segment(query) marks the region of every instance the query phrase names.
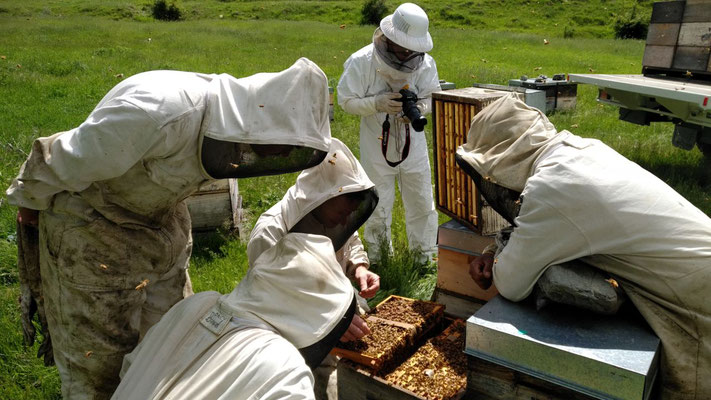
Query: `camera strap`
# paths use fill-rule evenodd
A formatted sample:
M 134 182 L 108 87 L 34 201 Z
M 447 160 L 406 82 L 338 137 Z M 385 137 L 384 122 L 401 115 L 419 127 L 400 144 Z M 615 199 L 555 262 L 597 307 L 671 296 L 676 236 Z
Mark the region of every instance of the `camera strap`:
M 394 162 L 389 161 L 387 157 L 387 151 L 390 133 L 390 127 L 389 116 L 390 115 L 386 114 L 386 118 L 382 125 L 381 151 L 387 164 L 391 167 L 395 167 L 401 163 L 407 158 L 409 154 L 410 142 L 410 133 L 409 124 L 405 124 L 406 135 L 405 144 L 403 148 L 401 160 Z

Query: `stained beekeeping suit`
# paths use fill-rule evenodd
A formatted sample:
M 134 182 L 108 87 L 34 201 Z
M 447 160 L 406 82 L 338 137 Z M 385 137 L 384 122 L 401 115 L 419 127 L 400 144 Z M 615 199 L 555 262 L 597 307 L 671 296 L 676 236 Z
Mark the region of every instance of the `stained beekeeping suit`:
M 426 53 L 432 49 L 432 40 L 428 30 L 428 17 L 421 8 L 411 3 L 404 3 L 392 14 L 383 19 L 373 35 L 373 42 L 352 54 L 344 64 L 344 70 L 338 85 L 338 103 L 346 112 L 361 116 L 360 131 L 360 160 L 366 172 L 377 188 L 380 199 L 378 206 L 366 225 L 364 236 L 371 262 L 376 263 L 380 261 L 380 242 L 383 238 L 390 244 L 391 218 L 396 180 L 400 189 L 405 210 L 407 235 L 410 248 L 422 250 L 423 254 L 429 256 L 436 251 L 437 212 L 434 207 L 428 151 L 424 132 L 416 132 L 403 116 L 399 90 L 406 86 L 419 97 L 417 107 L 423 116 L 431 112 L 431 92 L 440 90 L 438 75 L 434 59 Z M 383 124 L 387 117 L 389 126 L 389 134 L 385 135 Z M 408 132 L 409 136 L 408 157 L 398 164 L 406 152 Z M 386 161 L 382 144 L 387 135 Z
M 289 233 L 261 255 L 234 291 L 222 296 L 216 292 L 201 292 L 177 304 L 153 327 L 135 350 L 124 358 L 122 381 L 112 399 L 284 399 L 313 399 L 313 376 L 306 362 L 331 349 L 347 326 L 355 306 L 354 291 L 335 258 L 330 239 L 320 235 Z
M 327 158 L 317 166 L 303 171 L 281 200 L 261 215 L 251 233 L 247 249 L 250 265 L 265 251 L 273 246 L 278 240 L 289 232 L 301 232 L 325 235 L 331 238 L 337 260 L 346 276 L 354 281 L 360 292 L 358 297 L 361 310 L 367 311 L 367 303 L 363 298 L 372 298 L 379 288 L 379 276 L 368 270 L 369 261 L 357 231 L 373 212 L 378 200 L 374 186 L 357 160 L 345 144 L 333 137 Z M 317 394 L 326 391 L 329 398 L 337 398 L 335 379 L 335 358 L 329 356 L 320 367 L 315 370 Z M 342 340 L 358 339 L 369 332 L 367 325 L 358 315 L 354 315 L 353 320 Z
M 493 262 L 490 256 L 480 258 L 479 282 L 485 286 L 492 278 L 486 271 L 493 266 L 493 282 L 504 297 L 517 302 L 528 296 L 537 280 L 549 266 L 578 258 L 614 276 L 629 298 L 662 341 L 661 378 L 662 399 L 704 399 L 711 393 L 711 303 L 708 298 L 711 288 L 711 219 L 659 179 L 597 140 L 580 138 L 567 131 L 558 132 L 542 113 L 507 95 L 491 104 L 473 119 L 467 143 L 458 149 L 457 158 L 470 166 L 487 181 L 521 193 L 522 199 L 516 225 L 506 245 Z
M 31 153 L 7 192 L 9 202 L 20 207 L 20 219 L 27 224 L 39 211 L 40 259 L 43 299 L 65 398 L 108 398 L 118 383 L 118 374 L 123 356 L 134 348 L 142 334 L 174 304 L 191 293 L 187 271 L 192 244 L 189 214 L 184 200 L 203 183 L 215 178 L 244 177 L 296 171 L 318 164 L 330 146 L 327 79 L 323 72 L 309 60 L 301 59 L 280 73 L 263 73 L 238 80 L 226 74 L 214 75 L 173 71 L 153 71 L 132 76 L 110 90 L 80 127 L 36 140 Z

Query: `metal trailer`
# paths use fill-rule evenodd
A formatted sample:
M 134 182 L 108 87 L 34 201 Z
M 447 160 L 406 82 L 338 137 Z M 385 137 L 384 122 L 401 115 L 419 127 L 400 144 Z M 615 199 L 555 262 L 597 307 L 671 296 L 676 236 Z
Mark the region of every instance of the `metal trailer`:
M 595 85 L 599 87 L 598 102 L 620 107 L 619 116 L 621 120 L 647 126 L 652 122 L 672 122 L 675 126 L 672 141 L 673 145 L 689 151 L 696 145 L 706 157 L 711 158 L 711 81 L 692 81 L 687 78 L 658 77 L 637 75 L 573 74 L 569 74 L 569 80 L 573 82 Z

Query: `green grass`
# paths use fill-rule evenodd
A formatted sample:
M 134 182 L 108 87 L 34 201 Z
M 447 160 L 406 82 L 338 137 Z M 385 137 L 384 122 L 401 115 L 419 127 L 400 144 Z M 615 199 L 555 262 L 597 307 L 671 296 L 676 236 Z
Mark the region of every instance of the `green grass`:
M 206 72 L 226 72 L 239 77 L 257 72 L 281 70 L 303 55 L 321 65 L 335 88 L 347 56 L 370 41 L 373 27 L 357 25 L 360 3 L 356 1 L 179 1 L 187 20 L 175 23 L 154 22 L 149 16 L 150 1 L 0 0 L 0 75 L 0 187 L 6 188 L 18 171 L 34 139 L 78 126 L 104 94 L 123 77 L 151 69 L 173 69 Z M 463 87 L 475 82 L 502 84 L 521 75 L 567 73 L 639 73 L 644 45 L 641 41 L 613 41 L 610 20 L 629 11 L 634 1 L 431 1 L 420 2 L 430 13 L 435 47 L 431 53 L 437 61 L 440 77 Z M 706 213 L 711 213 L 709 169 L 698 150 L 687 152 L 671 146 L 671 125 L 661 124 L 643 127 L 617 121 L 617 109 L 596 104 L 596 89 L 580 85 L 577 108 L 550 116 L 559 129 L 568 129 L 582 136 L 598 138 L 662 178 Z M 0 399 L 58 399 L 59 383 L 55 368 L 45 368 L 34 356 L 38 347 L 24 349 L 18 317 L 15 229 L 15 208 L 8 206 L 3 193 L 0 202 Z M 191 268 L 195 290 L 230 291 L 244 274 L 247 266 L 244 241 L 223 232 L 197 238 Z M 415 266 L 414 255 L 406 251 L 403 203 L 397 201 L 393 213 L 394 255 L 383 261 L 376 271 L 382 276 L 383 289 L 375 301 L 391 293 L 427 299 L 433 290 L 436 271 L 434 265 Z M 239 184 L 247 217 L 241 235 L 243 240 L 259 214 L 278 201 L 297 175 L 293 174 L 240 180 Z M 332 132 L 358 154 L 358 119 L 336 108 Z M 562 38 L 562 29 L 571 20 L 578 35 L 573 39 Z M 641 1 L 640 12 L 648 12 L 651 2 Z M 398 3 L 387 1 L 391 10 Z M 449 219 L 440 214 L 440 222 Z

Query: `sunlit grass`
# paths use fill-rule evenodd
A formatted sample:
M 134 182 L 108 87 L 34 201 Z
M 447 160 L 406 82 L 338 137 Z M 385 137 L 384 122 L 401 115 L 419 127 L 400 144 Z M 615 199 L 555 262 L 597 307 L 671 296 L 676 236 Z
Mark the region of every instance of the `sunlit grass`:
M 320 65 L 335 88 L 346 57 L 370 41 L 374 27 L 356 25 L 359 1 L 181 1 L 184 8 L 189 11 L 186 22 L 158 23 L 147 16 L 148 1 L 126 1 L 88 2 L 84 0 L 0 1 L 0 74 L 0 186 L 5 189 L 19 170 L 34 139 L 72 128 L 80 124 L 106 92 L 123 78 L 145 70 L 173 69 L 244 76 L 258 72 L 283 70 L 300 57 L 308 57 Z M 475 82 L 501 84 L 524 75 L 567 73 L 639 73 L 644 45 L 642 41 L 618 41 L 610 39 L 609 26 L 596 24 L 596 18 L 617 12 L 630 1 L 587 2 L 571 0 L 562 2 L 468 1 L 439 2 L 432 0 L 421 2 L 432 10 L 433 55 L 441 78 L 465 88 Z M 704 211 L 711 214 L 709 169 L 698 150 L 687 152 L 671 146 L 671 125 L 662 123 L 644 127 L 618 121 L 616 108 L 596 104 L 596 89 L 580 85 L 576 110 L 550 115 L 556 126 L 586 137 L 597 138 L 659 176 Z M 0 399 L 58 399 L 59 383 L 55 368 L 45 368 L 34 356 L 36 348 L 23 349 L 18 315 L 15 228 L 15 208 L 7 205 L 4 193 L 0 201 Z M 191 270 L 195 290 L 231 291 L 243 276 L 247 267 L 245 237 L 260 214 L 281 198 L 297 174 L 239 180 L 246 217 L 239 237 L 222 232 L 196 238 Z M 395 251 L 374 270 L 382 276 L 382 290 L 371 304 L 392 293 L 423 299 L 429 298 L 435 285 L 436 266 L 417 264 L 415 255 L 407 250 L 403 206 L 397 199 L 393 212 L 393 239 Z M 336 107 L 332 131 L 358 155 L 358 119 Z M 576 27 L 589 38 L 562 39 L 563 24 L 589 14 L 590 25 Z M 431 140 L 430 123 L 425 134 Z M 440 213 L 440 222 L 449 219 Z M 596 15 L 590 7 L 602 10 Z

